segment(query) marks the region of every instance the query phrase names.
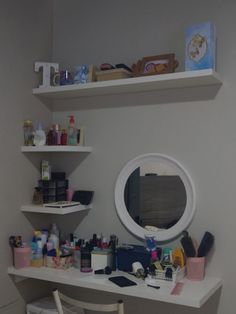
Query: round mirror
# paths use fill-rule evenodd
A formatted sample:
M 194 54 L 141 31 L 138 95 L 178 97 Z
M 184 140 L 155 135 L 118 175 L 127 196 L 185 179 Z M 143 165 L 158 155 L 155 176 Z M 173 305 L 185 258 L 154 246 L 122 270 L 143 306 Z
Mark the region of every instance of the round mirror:
M 189 226 L 194 214 L 196 200 L 194 187 L 191 178 L 181 164 L 169 156 L 153 153 L 139 156 L 127 163 L 120 173 L 117 180 L 115 188 L 115 202 L 118 214 L 122 222 L 130 232 L 141 238 L 145 238 L 145 235 L 152 235 L 156 236 L 158 242 L 166 241 L 174 238 Z

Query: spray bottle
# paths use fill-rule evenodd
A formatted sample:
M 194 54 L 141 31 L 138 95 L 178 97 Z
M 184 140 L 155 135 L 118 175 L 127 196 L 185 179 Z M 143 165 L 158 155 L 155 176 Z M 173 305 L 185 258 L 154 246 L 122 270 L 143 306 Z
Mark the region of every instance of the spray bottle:
M 68 145 L 77 145 L 77 129 L 75 127 L 75 119 L 73 115 L 70 115 L 69 118 L 68 136 Z

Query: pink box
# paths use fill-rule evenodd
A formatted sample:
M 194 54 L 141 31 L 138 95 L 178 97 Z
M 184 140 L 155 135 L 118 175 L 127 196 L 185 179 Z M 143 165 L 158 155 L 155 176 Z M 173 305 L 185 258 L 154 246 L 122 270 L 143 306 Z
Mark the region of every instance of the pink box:
M 190 280 L 200 281 L 204 279 L 205 273 L 205 257 L 195 257 L 191 258 L 187 258 L 186 266 L 187 270 L 187 278 Z
M 31 253 L 31 249 L 28 247 L 24 247 L 26 248 L 14 248 L 14 264 L 15 268 L 19 269 L 20 268 L 29 267 L 30 265 Z

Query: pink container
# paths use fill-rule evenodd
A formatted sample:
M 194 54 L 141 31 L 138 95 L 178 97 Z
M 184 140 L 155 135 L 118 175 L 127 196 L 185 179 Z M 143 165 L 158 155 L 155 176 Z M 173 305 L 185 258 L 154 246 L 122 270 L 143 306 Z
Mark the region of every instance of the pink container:
M 187 278 L 190 280 L 200 281 L 204 279 L 205 273 L 205 257 L 195 257 L 191 258 L 187 258 L 186 266 L 187 270 Z
M 30 266 L 30 262 L 31 252 L 30 248 L 26 247 L 24 248 L 14 248 L 14 264 L 15 268 L 19 269 L 20 268 L 28 267 Z
M 74 193 L 74 189 L 69 188 L 67 191 L 66 189 L 67 201 L 72 201 L 72 200 Z

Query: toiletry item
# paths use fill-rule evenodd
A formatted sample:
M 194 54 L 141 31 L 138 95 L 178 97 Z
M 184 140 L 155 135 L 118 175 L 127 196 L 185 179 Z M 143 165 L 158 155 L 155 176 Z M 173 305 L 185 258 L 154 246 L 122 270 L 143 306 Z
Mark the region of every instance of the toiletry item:
M 48 161 L 44 160 L 42 160 L 41 167 L 41 177 L 43 181 L 49 181 L 51 178 L 51 171 L 50 166 Z
M 178 247 L 174 249 L 172 253 L 173 265 L 177 267 L 178 266 L 182 268 L 183 266 L 184 268 L 185 262 L 184 253 L 182 249 L 183 248 Z
M 69 118 L 68 136 L 67 141 L 68 145 L 77 145 L 77 129 L 75 127 L 75 119 L 73 115 L 70 115 Z
M 27 146 L 32 146 L 33 144 L 34 137 L 34 133 L 33 122 L 30 120 L 25 120 L 23 124 L 24 136 L 24 145 Z
M 50 146 L 50 145 L 54 145 L 54 132 L 53 128 L 50 128 L 50 129 L 47 134 L 46 139 L 46 144 Z
M 87 247 L 85 247 L 81 249 L 81 262 L 80 271 L 83 272 L 90 272 L 92 271 L 91 264 L 91 253 Z
M 65 129 L 63 129 L 61 135 L 61 145 L 67 145 L 67 134 Z
M 207 231 L 204 235 L 200 243 L 198 250 L 197 256 L 200 257 L 205 257 L 209 252 L 213 246 L 214 242 L 214 237 L 211 233 Z
M 79 246 L 77 246 L 75 247 L 74 256 L 74 262 L 73 264 L 75 268 L 80 269 L 81 265 L 81 251 Z
M 116 235 L 111 235 L 110 238 L 110 245 L 109 245 L 112 251 L 112 269 L 114 272 L 117 268 L 117 252 L 116 248 L 118 243 L 118 237 L 117 239 Z
M 50 229 L 50 234 L 55 234 L 59 239 L 59 234 L 60 234 L 59 230 L 56 224 L 57 223 L 52 223 L 51 230 Z
M 33 143 L 35 146 L 42 146 L 46 144 L 46 135 L 44 131 L 40 122 L 39 122 L 34 134 L 34 138 Z
M 61 133 L 60 126 L 59 124 L 55 124 L 55 145 L 61 145 Z
M 163 252 L 162 263 L 166 265 L 172 264 L 172 249 L 167 247 L 165 247 L 164 249 L 163 247 Z
M 180 240 L 183 248 L 184 250 L 185 255 L 188 257 L 194 257 L 196 256 L 196 252 L 195 248 L 193 244 L 193 242 L 187 231 L 184 231 L 183 234 L 183 238 Z
M 59 246 L 59 229 L 58 229 L 56 224 L 54 223 L 52 223 L 52 226 L 50 231 L 50 235 L 48 241 L 52 243 L 53 245 L 53 249 L 58 250 Z

